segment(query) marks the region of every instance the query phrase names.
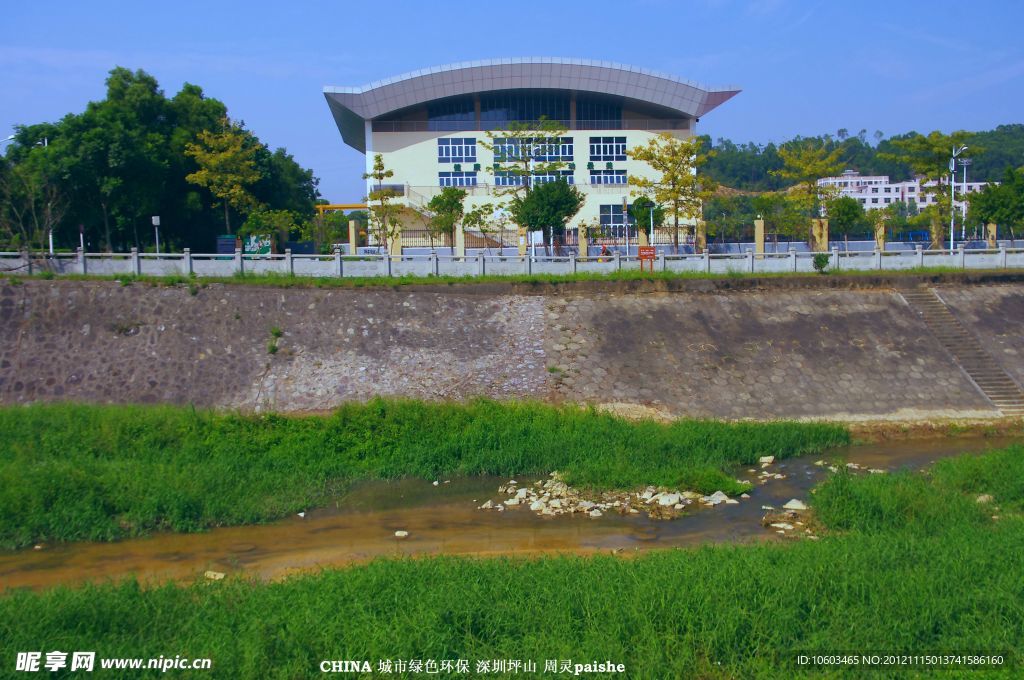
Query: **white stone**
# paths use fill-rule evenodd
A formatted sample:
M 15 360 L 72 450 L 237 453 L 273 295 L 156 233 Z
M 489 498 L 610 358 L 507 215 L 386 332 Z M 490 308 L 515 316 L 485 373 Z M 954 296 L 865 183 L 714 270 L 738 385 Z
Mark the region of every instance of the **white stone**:
M 727 504 L 739 504 L 739 501 L 734 499 L 728 499 L 724 502 Z
M 589 512 L 589 516 L 593 518 L 597 518 L 602 516 L 604 514 L 598 509 L 594 509 Z
M 439 486 L 439 481 L 436 480 L 432 482 L 432 485 L 436 487 L 437 486 Z
M 749 499 L 750 497 L 750 495 L 746 493 L 742 493 L 740 497 L 744 499 Z
M 728 496 L 722 491 L 718 490 L 704 500 L 715 505 L 724 502 L 728 500 Z
M 543 510 L 546 508 L 546 504 L 542 500 L 538 500 L 531 503 L 530 508 L 531 511 L 538 512 Z
M 793 530 L 793 525 L 788 523 L 780 522 L 776 522 L 769 525 L 778 529 L 789 530 Z
M 784 504 L 783 508 L 789 510 L 794 510 L 798 511 L 807 509 L 807 505 L 801 501 L 796 499 L 792 499 L 785 504 Z
M 225 578 L 225 573 L 210 570 L 204 571 L 204 577 L 210 580 L 221 580 Z
M 759 462 L 763 465 L 769 465 L 773 463 L 776 457 L 772 456 L 763 456 L 759 458 Z
M 976 502 L 980 504 L 986 503 L 990 503 L 994 500 L 992 495 L 988 494 L 981 494 L 976 498 Z
M 405 538 L 409 536 L 409 532 L 407 531 L 402 530 L 398 530 L 394 532 L 394 536 L 397 538 L 401 539 Z
M 529 492 L 529 489 L 524 488 L 518 490 L 515 495 L 515 498 L 521 500 L 526 498 Z
M 680 502 L 681 498 L 680 494 L 676 493 L 668 493 L 666 494 L 662 494 L 658 500 L 659 505 L 664 506 L 672 506 L 676 505 Z
M 511 498 L 504 501 L 504 504 L 508 506 L 512 506 L 519 505 L 520 502 L 518 498 Z
M 296 514 L 298 517 L 303 518 L 305 517 L 305 512 L 300 512 Z
M 480 509 L 490 509 L 493 507 L 493 503 L 490 499 L 480 506 Z

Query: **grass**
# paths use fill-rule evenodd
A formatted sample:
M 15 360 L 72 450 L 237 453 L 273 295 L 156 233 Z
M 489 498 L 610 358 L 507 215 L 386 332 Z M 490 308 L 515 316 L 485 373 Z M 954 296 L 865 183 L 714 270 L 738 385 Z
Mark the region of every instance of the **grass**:
M 347 405 L 330 415 L 314 417 L 240 416 L 181 407 L 97 406 L 62 404 L 1 408 L 0 418 L 0 545 L 13 548 L 40 541 L 111 540 L 159 529 L 194 531 L 213 526 L 262 522 L 321 505 L 358 480 L 463 475 L 524 475 L 563 471 L 571 484 L 596 488 L 634 487 L 652 484 L 734 494 L 746 489 L 727 472 L 736 465 L 753 463 L 761 454 L 782 457 L 814 452 L 850 441 L 847 431 L 840 426 L 802 423 L 738 424 L 692 420 L 671 423 L 631 422 L 592 410 L 527 403 L 472 402 L 464 405 L 397 401 Z
M 999 521 L 956 509 L 943 523 L 878 521 L 871 507 L 894 517 L 940 517 L 956 494 L 991 493 L 1003 506 L 1021 508 L 1024 446 L 1001 452 L 943 462 L 928 475 L 836 476 L 815 495 L 813 505 L 833 530 L 820 541 L 661 551 L 629 559 L 606 557 L 552 557 L 532 560 L 449 558 L 381 561 L 341 570 L 330 570 L 267 584 L 238 579 L 209 584 L 142 588 L 134 581 L 43 592 L 13 591 L 0 598 L 0 638 L 7 659 L 17 650 L 90 649 L 102 656 L 154 657 L 177 654 L 214 659 L 209 677 L 302 677 L 316 673 L 321 659 L 409 659 L 534 659 L 542 670 L 545 659 L 571 659 L 573 663 L 608 660 L 625 664 L 630 678 L 791 678 L 841 674 L 833 668 L 799 668 L 793 663 L 797 653 L 1005 654 L 1009 665 L 984 677 L 1019 677 L 1024 640 L 1024 519 L 1012 514 Z M 858 668 L 857 677 L 923 676 L 923 671 Z M 959 666 L 943 677 L 961 677 L 970 672 Z
M 311 277 L 272 273 L 262 274 L 244 274 L 225 277 L 201 277 L 202 288 L 211 283 L 259 285 L 287 288 L 348 288 L 496 283 L 555 284 L 582 281 L 658 281 L 755 278 L 760 279 L 780 279 L 810 276 L 809 272 L 789 272 L 749 273 L 735 270 L 721 273 L 691 272 L 651 272 L 631 269 L 608 273 L 578 272 L 574 274 L 535 274 L 525 275 L 437 276 L 355 277 Z M 172 286 L 189 284 L 191 293 L 195 289 L 196 281 L 180 275 L 158 276 L 64 274 L 58 278 L 65 280 L 117 281 L 124 285 L 130 285 L 134 282 Z M 850 277 L 888 275 L 903 276 L 964 273 L 964 270 L 948 267 L 924 267 L 904 270 L 829 270 L 827 276 Z M 53 279 L 52 275 L 10 275 L 9 281 L 20 279 Z M 983 274 L 1008 270 L 965 270 L 972 274 Z

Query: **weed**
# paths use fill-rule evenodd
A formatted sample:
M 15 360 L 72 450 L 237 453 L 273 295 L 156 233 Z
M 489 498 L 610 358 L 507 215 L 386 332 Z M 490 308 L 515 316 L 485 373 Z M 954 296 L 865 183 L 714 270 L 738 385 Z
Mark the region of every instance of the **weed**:
M 559 469 L 574 486 L 597 488 L 633 488 L 650 484 L 734 495 L 748 488 L 729 474 L 735 465 L 754 463 L 760 455 L 790 456 L 816 452 L 849 441 L 846 429 L 832 425 L 782 422 L 761 424 L 684 420 L 668 423 L 626 421 L 595 410 L 528 403 L 480 401 L 464 404 L 374 400 L 364 404 L 347 404 L 329 416 L 303 417 L 229 415 L 183 407 L 99 406 L 60 404 L 0 408 L 0 544 L 19 547 L 40 540 L 112 539 L 157 529 L 193 531 L 212 526 L 265 521 L 329 502 L 332 492 L 359 480 L 462 475 L 544 474 Z M 121 527 L 116 518 L 128 519 L 132 529 Z

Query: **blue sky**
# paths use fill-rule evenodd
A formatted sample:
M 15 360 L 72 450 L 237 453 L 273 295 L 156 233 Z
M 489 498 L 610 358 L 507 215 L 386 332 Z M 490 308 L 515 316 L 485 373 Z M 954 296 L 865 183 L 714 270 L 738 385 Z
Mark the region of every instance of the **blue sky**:
M 170 96 L 185 82 L 198 83 L 272 147 L 285 146 L 304 166 L 313 168 L 326 198 L 341 202 L 361 198 L 363 157 L 342 143 L 321 92 L 324 85 L 358 85 L 419 68 L 459 61 L 510 56 L 555 56 L 611 60 L 667 72 L 702 83 L 741 86 L 744 92 L 702 119 L 699 132 L 740 141 L 782 141 L 794 135 L 882 130 L 886 135 L 913 130 L 987 129 L 1024 120 L 1024 50 L 1019 32 L 1024 23 L 1024 3 L 976 1 L 820 2 L 789 0 L 675 0 L 495 3 L 491 2 L 273 2 L 95 2 L 9 2 L 0 17 L 0 137 L 12 126 L 55 119 L 103 96 L 105 74 L 116 65 L 151 72 Z

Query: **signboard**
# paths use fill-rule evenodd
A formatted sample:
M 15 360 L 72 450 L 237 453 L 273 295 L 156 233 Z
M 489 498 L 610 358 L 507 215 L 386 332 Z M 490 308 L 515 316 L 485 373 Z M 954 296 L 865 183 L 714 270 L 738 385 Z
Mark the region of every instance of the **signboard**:
M 248 236 L 243 243 L 243 253 L 249 255 L 266 255 L 271 254 L 272 246 L 272 237 L 269 235 L 258 235 L 254 234 Z
M 640 246 L 638 249 L 638 257 L 640 264 L 641 271 L 643 270 L 645 262 L 649 262 L 653 273 L 654 268 L 654 262 L 656 258 L 656 249 L 652 246 Z

